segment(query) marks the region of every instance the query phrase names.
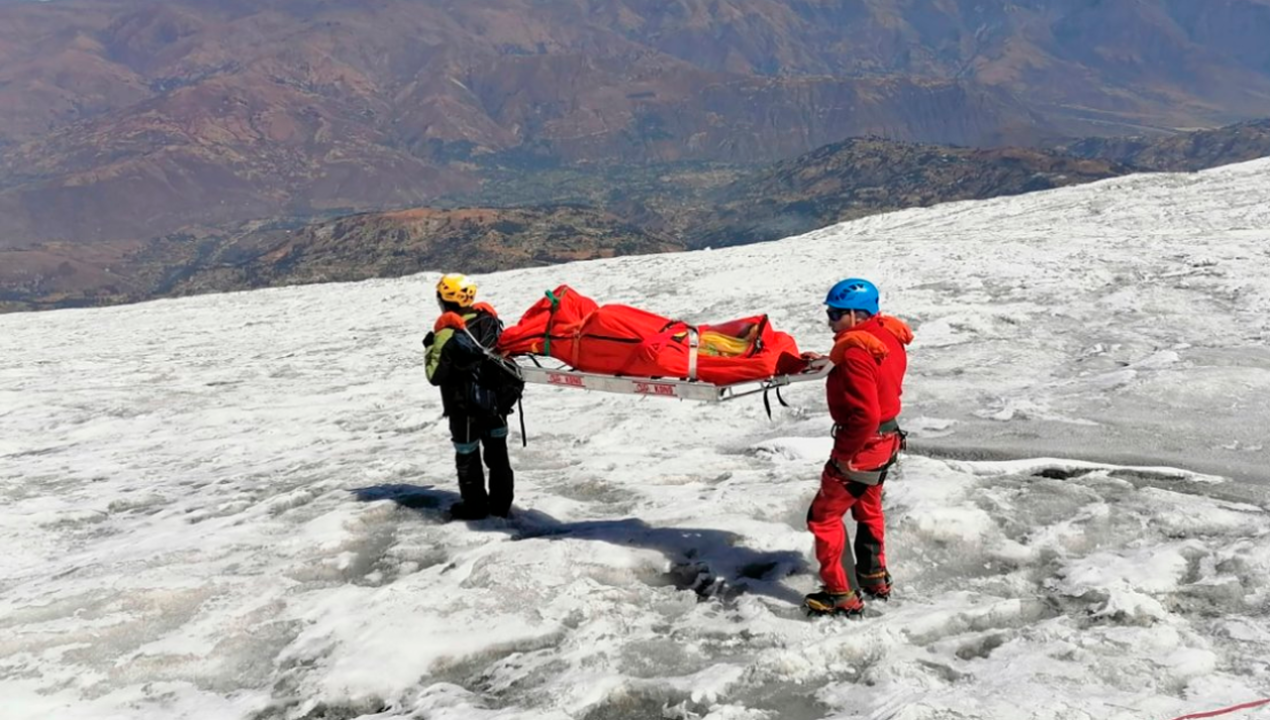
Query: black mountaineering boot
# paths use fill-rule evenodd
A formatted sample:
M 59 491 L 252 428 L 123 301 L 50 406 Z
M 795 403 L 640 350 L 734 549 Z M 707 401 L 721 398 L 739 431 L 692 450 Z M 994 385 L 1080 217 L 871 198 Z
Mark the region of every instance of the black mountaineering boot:
M 873 599 L 888 600 L 891 594 L 892 586 L 891 576 L 885 569 L 874 573 L 858 575 L 861 592 Z
M 852 617 L 862 615 L 865 605 L 856 592 L 850 591 L 843 593 L 833 593 L 826 591 L 808 594 L 804 599 L 804 605 L 810 615 L 841 615 Z

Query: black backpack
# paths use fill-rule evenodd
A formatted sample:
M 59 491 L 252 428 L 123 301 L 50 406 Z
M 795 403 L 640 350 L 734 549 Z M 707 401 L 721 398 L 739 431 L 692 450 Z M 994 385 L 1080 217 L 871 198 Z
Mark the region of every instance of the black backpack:
M 506 358 L 487 356 L 477 367 L 475 380 L 472 384 L 471 406 L 474 411 L 487 415 L 495 415 L 502 417 L 512 414 L 523 393 L 525 383 L 515 362 Z

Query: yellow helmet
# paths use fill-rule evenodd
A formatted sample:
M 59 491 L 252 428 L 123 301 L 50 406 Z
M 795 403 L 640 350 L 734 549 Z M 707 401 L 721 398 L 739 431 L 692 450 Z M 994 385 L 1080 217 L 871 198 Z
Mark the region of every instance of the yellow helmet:
M 445 302 L 456 304 L 461 307 L 470 307 L 474 302 L 477 291 L 477 285 L 465 275 L 456 273 L 443 275 L 436 287 L 438 297 Z

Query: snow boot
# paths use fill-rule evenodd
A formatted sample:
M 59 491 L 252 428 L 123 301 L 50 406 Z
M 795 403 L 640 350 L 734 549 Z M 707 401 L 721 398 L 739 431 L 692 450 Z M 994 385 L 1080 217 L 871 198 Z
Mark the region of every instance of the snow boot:
M 889 599 L 892 588 L 892 581 L 888 571 L 884 570 L 873 573 L 859 575 L 860 590 L 872 599 L 876 599 L 885 601 Z
M 862 615 L 865 606 L 857 593 L 853 591 L 848 591 L 844 593 L 832 593 L 824 589 L 823 591 L 807 595 L 804 599 L 804 604 L 809 614 L 818 615 L 844 615 L 850 617 Z

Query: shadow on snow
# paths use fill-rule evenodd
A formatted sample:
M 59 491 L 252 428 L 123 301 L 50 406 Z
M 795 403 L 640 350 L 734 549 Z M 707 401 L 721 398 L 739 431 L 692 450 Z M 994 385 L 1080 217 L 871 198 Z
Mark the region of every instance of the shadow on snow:
M 740 535 L 722 530 L 651 526 L 637 518 L 565 522 L 539 511 L 514 508 L 512 518 L 507 520 L 495 518 L 476 521 L 461 521 L 475 531 L 507 533 L 514 540 L 539 538 L 593 540 L 617 545 L 657 550 L 672 564 L 665 579 L 680 590 L 694 590 L 700 600 L 716 597 L 726 604 L 745 593 L 761 594 L 796 606 L 802 603 L 802 595 L 780 584 L 781 578 L 807 570 L 807 562 L 801 553 L 790 551 L 764 552 L 737 545 Z M 448 522 L 448 507 L 460 498 L 456 492 L 433 487 L 404 484 L 385 484 L 351 490 L 357 500 L 365 502 L 388 500 L 417 512 L 433 522 Z

